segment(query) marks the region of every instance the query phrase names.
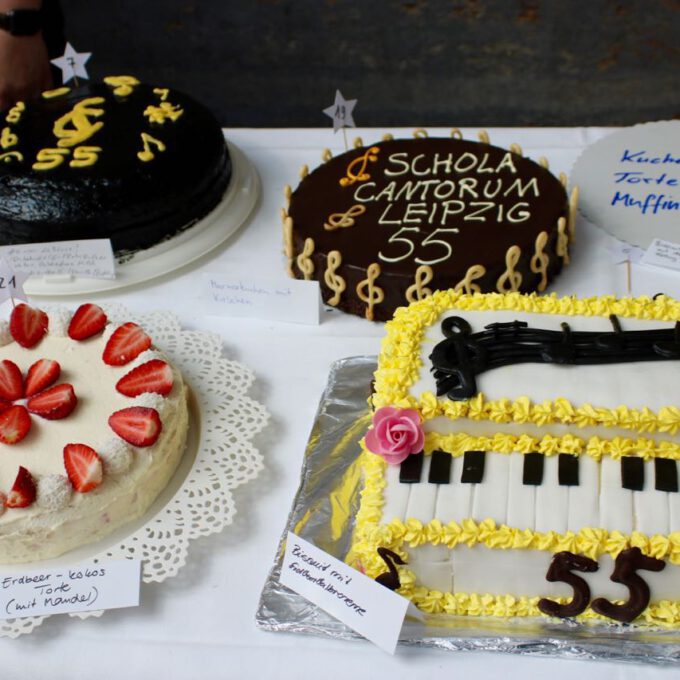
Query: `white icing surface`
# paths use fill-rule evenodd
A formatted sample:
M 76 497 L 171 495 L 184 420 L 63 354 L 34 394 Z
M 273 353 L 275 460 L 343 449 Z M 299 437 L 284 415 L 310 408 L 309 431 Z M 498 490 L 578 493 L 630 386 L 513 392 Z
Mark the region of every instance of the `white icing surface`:
M 47 311 L 48 319 L 48 327 L 50 336 L 61 337 L 65 337 L 68 333 L 68 329 L 72 316 L 71 312 L 67 309 L 63 307 L 55 307 Z
M 85 494 L 74 492 L 67 507 L 57 512 L 36 502 L 28 508 L 8 509 L 0 519 L 0 563 L 26 562 L 55 556 L 82 544 L 94 541 L 142 514 L 165 486 L 175 469 L 184 449 L 188 422 L 185 388 L 180 373 L 173 369 L 174 386 L 166 399 L 154 394 L 141 402 L 152 402 L 159 412 L 164 429 L 154 446 L 133 449 L 131 465 L 127 473 L 119 476 L 105 475 L 102 484 L 94 490 Z M 39 491 L 44 477 L 64 474 L 63 449 L 67 443 L 85 443 L 97 451 L 114 436 L 108 425 L 108 418 L 114 411 L 139 404 L 139 399 L 134 400 L 115 391 L 116 382 L 130 370 L 130 366 L 112 367 L 102 362 L 102 353 L 111 329 L 82 343 L 48 333 L 33 349 L 24 349 L 14 342 L 2 348 L 0 358 L 14 361 L 25 376 L 29 366 L 42 357 L 59 361 L 62 370 L 58 383 L 71 383 L 78 398 L 78 405 L 67 418 L 52 421 L 31 415 L 31 431 L 25 439 L 13 446 L 0 444 L 0 490 L 8 492 L 16 477 L 19 465 L 26 467 L 37 482 Z

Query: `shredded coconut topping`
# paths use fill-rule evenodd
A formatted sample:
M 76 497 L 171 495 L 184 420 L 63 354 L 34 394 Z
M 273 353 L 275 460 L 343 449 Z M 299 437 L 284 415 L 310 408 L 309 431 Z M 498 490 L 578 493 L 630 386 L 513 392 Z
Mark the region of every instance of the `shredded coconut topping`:
M 132 452 L 128 445 L 122 440 L 118 438 L 111 438 L 97 450 L 98 454 L 102 460 L 105 474 L 114 476 L 125 473 L 129 468 L 132 462 Z
M 50 309 L 47 313 L 48 317 L 48 329 L 50 334 L 54 336 L 63 337 L 67 335 L 70 322 L 72 316 L 70 311 L 62 306 Z
M 167 361 L 166 356 L 160 352 L 154 349 L 148 349 L 143 352 L 139 355 L 135 359 L 130 365 L 131 368 L 135 368 L 152 360 L 158 360 Z
M 164 397 L 156 393 L 144 393 L 135 398 L 134 402 L 134 406 L 138 406 L 152 408 L 160 412 L 164 403 Z
M 72 489 L 70 482 L 66 476 L 58 474 L 52 474 L 41 477 L 38 481 L 37 486 L 37 503 L 42 507 L 52 510 L 60 510 L 67 506 L 71 497 Z
M 0 320 L 0 346 L 8 345 L 12 341 L 12 337 L 9 330 L 9 325 L 8 321 L 4 320 Z

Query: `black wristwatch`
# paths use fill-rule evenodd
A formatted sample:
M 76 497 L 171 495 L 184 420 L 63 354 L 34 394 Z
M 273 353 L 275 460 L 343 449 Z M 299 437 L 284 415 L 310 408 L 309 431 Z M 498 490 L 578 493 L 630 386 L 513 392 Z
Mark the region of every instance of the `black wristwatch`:
M 0 29 L 4 30 L 15 36 L 31 36 L 37 34 L 42 28 L 42 14 L 41 10 L 35 9 L 15 9 L 4 13 L 0 13 Z

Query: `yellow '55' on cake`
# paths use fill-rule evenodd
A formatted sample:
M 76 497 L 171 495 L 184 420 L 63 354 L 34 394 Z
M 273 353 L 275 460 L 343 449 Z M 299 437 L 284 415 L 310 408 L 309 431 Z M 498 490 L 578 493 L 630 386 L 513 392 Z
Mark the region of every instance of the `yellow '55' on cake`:
M 449 290 L 398 310 L 387 328 L 375 377 L 373 425 L 362 442 L 365 485 L 349 561 L 383 584 L 396 589 L 428 612 L 475 615 L 576 617 L 670 625 L 680 624 L 680 496 L 677 467 L 680 456 L 680 303 L 665 297 L 616 300 L 612 297 L 583 299 L 514 294 L 466 295 Z

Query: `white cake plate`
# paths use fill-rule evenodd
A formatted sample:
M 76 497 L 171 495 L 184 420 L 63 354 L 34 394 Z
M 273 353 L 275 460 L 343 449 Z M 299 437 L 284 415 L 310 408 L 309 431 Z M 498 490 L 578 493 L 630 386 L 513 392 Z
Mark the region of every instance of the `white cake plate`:
M 79 295 L 106 292 L 145 282 L 181 268 L 203 256 L 221 245 L 247 221 L 258 202 L 261 191 L 261 183 L 256 169 L 242 151 L 231 142 L 227 142 L 232 164 L 232 173 L 229 185 L 222 200 L 214 210 L 191 227 L 164 241 L 149 248 L 122 257 L 116 268 L 116 278 L 112 280 L 79 277 L 68 274 L 44 277 L 31 277 L 23 287 L 29 296 L 54 296 Z

